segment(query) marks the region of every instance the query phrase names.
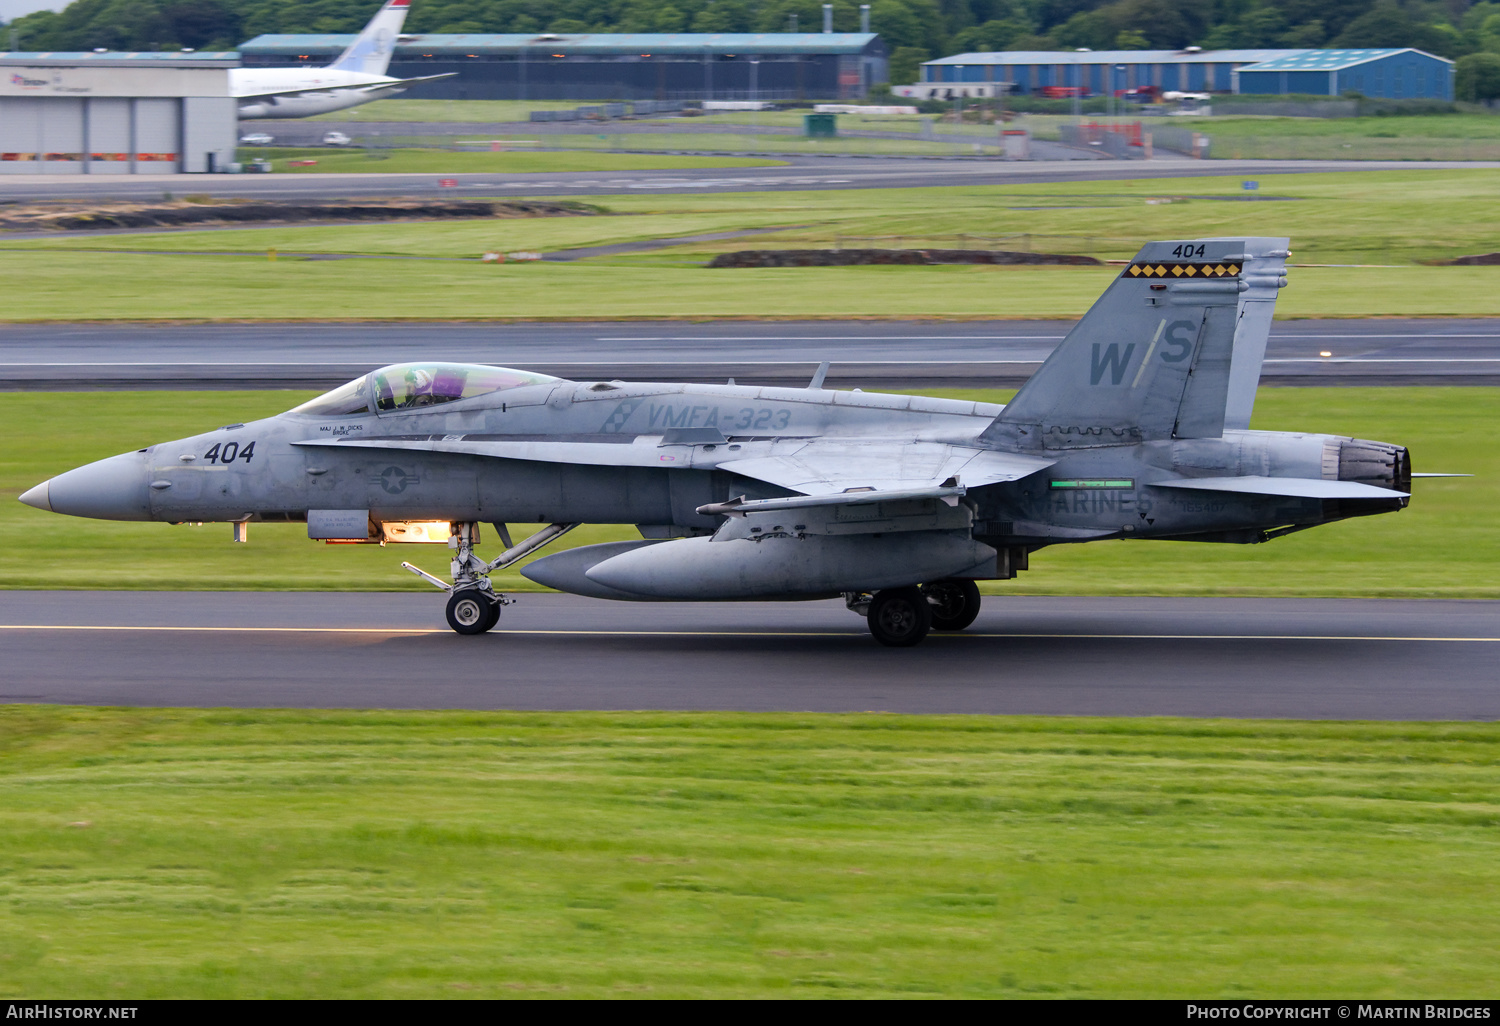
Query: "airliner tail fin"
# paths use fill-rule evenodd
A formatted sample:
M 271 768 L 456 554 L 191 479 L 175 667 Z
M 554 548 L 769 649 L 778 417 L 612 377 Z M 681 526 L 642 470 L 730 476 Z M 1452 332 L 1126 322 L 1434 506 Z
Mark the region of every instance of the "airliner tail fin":
M 387 0 L 354 41 L 329 67 L 333 69 L 379 75 L 385 75 L 396 43 L 407 15 L 410 0 Z

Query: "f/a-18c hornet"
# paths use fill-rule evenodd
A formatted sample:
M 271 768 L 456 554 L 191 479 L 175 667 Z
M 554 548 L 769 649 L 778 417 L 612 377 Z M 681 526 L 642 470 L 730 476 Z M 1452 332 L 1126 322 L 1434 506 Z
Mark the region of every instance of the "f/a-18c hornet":
M 436 541 L 451 549 L 451 584 L 404 562 L 406 568 L 448 593 L 447 622 L 461 635 L 494 628 L 506 601 L 488 578 L 583 523 L 637 524 L 641 539 L 575 547 L 532 562 L 521 571 L 533 582 L 589 597 L 638 601 L 795 600 L 842 596 L 883 645 L 913 646 L 931 630 L 958 631 L 973 623 L 982 601 L 975 581 L 1012 579 L 1044 546 L 1124 538 L 1255 544 L 1337 520 L 1401 510 L 1409 503 L 1409 451 L 1398 445 L 1323 434 L 1248 429 L 1277 292 L 1286 282 L 1287 238 L 1214 238 L 1147 243 L 1008 405 L 822 388 L 825 364 L 807 388 L 575 381 L 491 366 L 413 362 L 378 369 L 281 415 L 156 445 L 68 471 L 25 492 L 20 501 L 58 513 L 111 520 L 230 521 L 238 541 L 254 522 L 305 521 L 310 538 L 338 542 Z M 481 523 L 491 524 L 505 549 L 488 561 L 477 553 Z M 514 545 L 510 524 L 548 525 Z

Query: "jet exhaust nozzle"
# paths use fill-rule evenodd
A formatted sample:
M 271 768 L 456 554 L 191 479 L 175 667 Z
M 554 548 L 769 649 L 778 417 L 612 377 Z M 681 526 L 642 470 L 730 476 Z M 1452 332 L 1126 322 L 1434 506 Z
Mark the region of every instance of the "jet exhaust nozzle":
M 1411 464 L 1409 451 L 1405 447 L 1362 439 L 1342 439 L 1338 449 L 1338 480 L 1351 481 L 1408 493 L 1411 489 Z

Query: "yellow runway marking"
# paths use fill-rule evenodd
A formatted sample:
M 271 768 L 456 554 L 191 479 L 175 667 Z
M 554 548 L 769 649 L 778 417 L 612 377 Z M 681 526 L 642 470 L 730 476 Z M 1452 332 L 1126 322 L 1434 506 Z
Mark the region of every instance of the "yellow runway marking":
M 930 637 L 1005 639 L 1139 640 L 1288 641 L 1360 641 L 1458 643 L 1463 642 L 1500 643 L 1500 637 L 1227 634 L 1031 633 L 936 632 Z M 452 632 L 439 628 L 164 626 L 0 624 L 0 631 L 64 631 L 238 633 L 376 634 L 381 635 L 445 635 Z M 633 630 L 577 629 L 498 629 L 495 634 L 551 636 L 693 637 L 863 637 L 866 632 L 862 629 L 816 632 L 809 631 Z

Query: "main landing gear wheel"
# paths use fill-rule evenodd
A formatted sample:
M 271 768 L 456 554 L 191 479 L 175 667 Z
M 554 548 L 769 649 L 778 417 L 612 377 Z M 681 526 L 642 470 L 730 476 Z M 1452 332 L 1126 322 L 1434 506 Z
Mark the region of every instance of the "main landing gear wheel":
M 944 579 L 921 586 L 921 590 L 931 606 L 932 629 L 942 631 L 957 631 L 965 629 L 973 623 L 980 611 L 981 597 L 976 582 L 964 579 Z
M 870 631 L 878 642 L 889 647 L 908 647 L 918 644 L 927 634 L 932 624 L 932 606 L 918 587 L 905 587 L 879 591 L 872 598 L 867 616 Z
M 453 591 L 447 604 L 446 614 L 449 625 L 457 634 L 474 635 L 483 633 L 494 627 L 499 620 L 500 606 L 477 589 L 467 588 Z

